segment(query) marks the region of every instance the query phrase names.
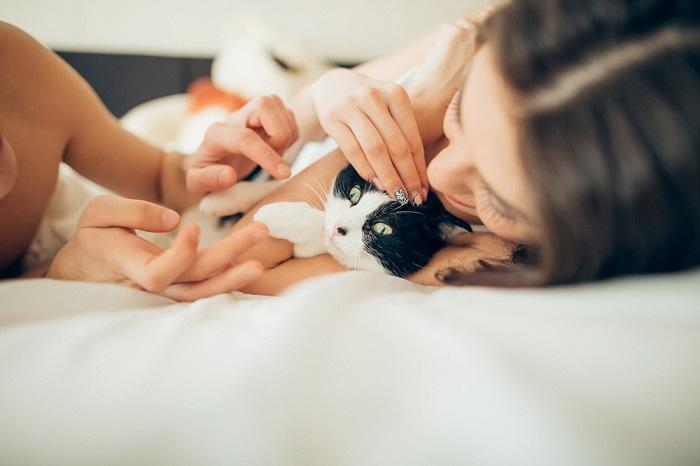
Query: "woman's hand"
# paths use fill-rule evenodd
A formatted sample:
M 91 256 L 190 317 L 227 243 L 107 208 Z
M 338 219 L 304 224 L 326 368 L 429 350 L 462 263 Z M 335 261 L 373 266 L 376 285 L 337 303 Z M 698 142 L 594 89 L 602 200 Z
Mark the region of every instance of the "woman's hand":
M 475 272 L 483 267 L 483 262 L 502 265 L 511 263 L 514 244 L 491 233 L 469 233 L 452 239 L 448 245 L 436 253 L 426 266 L 408 277 L 409 280 L 423 285 L 440 286 L 446 285 L 437 277 L 452 268 L 466 273 Z
M 198 195 L 222 190 L 232 186 L 258 165 L 277 179 L 285 179 L 290 176 L 291 171 L 282 158 L 284 151 L 298 139 L 298 128 L 293 114 L 276 95 L 260 97 L 250 101 L 243 107 L 230 115 L 225 122 L 212 124 L 207 131 L 202 143 L 196 152 L 187 162 L 187 187 L 190 192 Z
M 169 249 L 163 250 L 135 234 L 134 230 L 157 232 L 170 232 L 179 224 L 179 215 L 172 210 L 144 201 L 126 199 L 113 196 L 99 196 L 90 202 L 80 218 L 78 230 L 74 236 L 59 252 L 49 267 L 47 274 L 49 278 L 118 283 L 136 287 L 180 301 L 189 301 L 239 289 L 260 276 L 264 269 L 258 261 L 250 261 L 234 266 L 237 256 L 267 236 L 266 230 L 261 225 L 252 225 L 228 236 L 217 243 L 201 251 L 197 251 L 199 232 L 198 225 L 188 225 L 182 228 Z
M 423 146 L 411 103 L 407 93 L 400 85 L 373 80 L 355 71 L 344 69 L 334 69 L 323 75 L 313 86 L 313 101 L 320 124 L 326 133 L 334 139 L 348 160 L 364 179 L 374 182 L 391 196 L 400 196 L 419 204 L 426 198 L 429 187 Z

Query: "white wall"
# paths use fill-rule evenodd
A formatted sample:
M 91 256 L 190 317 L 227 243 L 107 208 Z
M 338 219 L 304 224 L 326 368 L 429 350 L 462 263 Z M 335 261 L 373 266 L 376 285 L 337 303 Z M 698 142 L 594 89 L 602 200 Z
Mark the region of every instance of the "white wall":
M 489 0 L 223 0 L 179 1 L 153 0 L 0 0 L 0 19 L 21 27 L 51 47 L 66 50 L 175 55 L 210 56 L 216 51 L 221 31 L 234 15 L 250 12 L 260 14 L 276 28 L 310 46 L 324 57 L 342 61 L 356 61 L 388 52 L 433 29 L 442 22 L 468 12 L 489 2 Z

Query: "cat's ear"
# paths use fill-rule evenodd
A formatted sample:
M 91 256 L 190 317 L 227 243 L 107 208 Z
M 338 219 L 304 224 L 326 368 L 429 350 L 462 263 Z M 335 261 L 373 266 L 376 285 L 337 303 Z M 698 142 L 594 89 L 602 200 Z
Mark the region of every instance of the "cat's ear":
M 472 233 L 473 231 L 471 225 L 446 211 L 440 216 L 438 226 L 444 240 L 446 240 L 467 233 Z

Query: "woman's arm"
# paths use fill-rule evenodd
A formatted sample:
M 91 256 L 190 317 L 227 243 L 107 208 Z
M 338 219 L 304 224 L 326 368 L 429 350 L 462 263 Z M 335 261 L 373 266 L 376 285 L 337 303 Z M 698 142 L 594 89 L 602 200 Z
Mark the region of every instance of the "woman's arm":
M 158 202 L 181 211 L 194 204 L 198 198 L 186 192 L 184 156 L 166 152 L 145 142 L 121 127 L 115 117 L 107 110 L 93 90 L 73 69 L 54 54 L 35 42 L 34 47 L 42 58 L 35 60 L 40 72 L 50 77 L 61 100 L 58 104 L 57 110 L 68 127 L 68 139 L 62 160 L 88 178 L 126 197 Z

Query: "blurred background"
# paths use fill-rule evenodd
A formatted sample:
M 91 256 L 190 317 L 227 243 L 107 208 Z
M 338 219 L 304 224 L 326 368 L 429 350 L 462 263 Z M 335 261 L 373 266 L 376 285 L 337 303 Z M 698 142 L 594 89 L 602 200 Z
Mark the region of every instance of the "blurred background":
M 115 115 L 120 116 L 134 105 L 159 96 L 183 92 L 194 78 L 209 75 L 212 60 L 220 50 L 226 36 L 235 41 L 237 19 L 243 17 L 257 17 L 282 37 L 300 45 L 309 53 L 331 64 L 352 65 L 392 51 L 433 30 L 441 24 L 486 4 L 487 0 L 258 0 L 251 1 L 233 0 L 168 1 L 164 0 L 0 0 L 0 19 L 20 27 L 57 52 L 88 80 Z

